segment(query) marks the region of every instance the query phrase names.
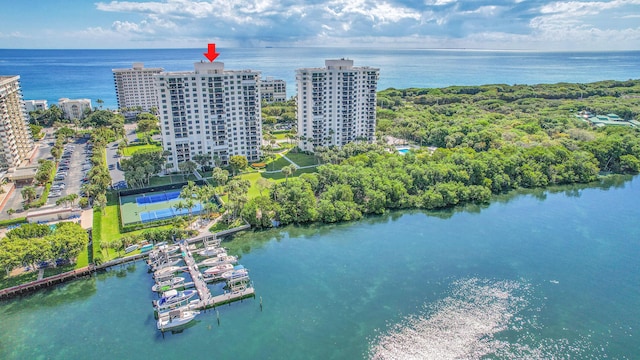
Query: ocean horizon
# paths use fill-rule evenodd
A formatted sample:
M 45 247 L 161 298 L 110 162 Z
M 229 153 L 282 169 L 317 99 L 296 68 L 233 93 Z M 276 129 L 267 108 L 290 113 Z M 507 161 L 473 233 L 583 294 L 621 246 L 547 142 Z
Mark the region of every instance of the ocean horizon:
M 615 51 L 603 52 L 573 51 L 569 52 L 518 50 L 462 49 L 387 49 L 308 47 L 219 48 L 220 55 L 216 61 L 225 63 L 225 68 L 234 70 L 249 69 L 261 71 L 263 77 L 270 76 L 287 81 L 287 97 L 295 96 L 295 69 L 306 67 L 323 67 L 325 59 L 346 58 L 354 60 L 354 65 L 380 68 L 379 90 L 390 88 L 436 88 L 459 85 L 512 84 L 532 84 L 567 82 L 582 83 L 606 80 L 624 80 L 640 78 L 640 51 Z M 195 62 L 206 61 L 203 55 L 205 48 L 171 48 L 159 49 L 0 49 L 0 75 L 20 75 L 24 100 L 43 99 L 54 105 L 62 97 L 92 99 L 94 107 L 97 99 L 104 100 L 104 108 L 116 109 L 117 105 L 112 72 L 113 68 L 130 68 L 134 62 L 143 62 L 146 67 L 161 67 L 168 71 L 191 71 Z

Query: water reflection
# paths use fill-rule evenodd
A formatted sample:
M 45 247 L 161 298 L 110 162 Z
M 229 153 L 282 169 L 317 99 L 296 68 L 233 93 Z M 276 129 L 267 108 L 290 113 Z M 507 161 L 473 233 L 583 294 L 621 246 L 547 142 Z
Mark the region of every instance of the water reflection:
M 592 183 L 554 186 L 543 188 L 514 190 L 510 192 L 493 196 L 490 204 L 465 204 L 450 208 L 434 210 L 415 210 L 417 209 L 390 211 L 381 215 L 370 215 L 359 221 L 359 223 L 371 225 L 396 221 L 408 214 L 421 214 L 445 220 L 451 218 L 457 213 L 467 213 L 480 214 L 482 210 L 487 209 L 494 203 L 506 204 L 523 196 L 530 196 L 541 201 L 546 200 L 549 194 L 563 193 L 566 197 L 577 198 L 581 197 L 583 190 L 590 189 L 608 190 L 612 188 L 622 188 L 635 177 L 628 175 L 610 175 L 601 177 L 598 181 Z M 263 248 L 265 244 L 272 240 L 279 241 L 287 237 L 294 238 L 306 238 L 310 236 L 323 236 L 331 233 L 336 227 L 349 226 L 349 223 L 329 224 L 318 224 L 292 225 L 274 229 L 242 232 L 225 238 L 223 243 L 233 255 L 247 254 L 254 250 Z
M 81 279 L 58 285 L 35 292 L 31 294 L 10 300 L 1 304 L 0 311 L 4 314 L 12 314 L 26 310 L 30 310 L 42 307 L 56 307 L 65 304 L 69 304 L 74 302 L 83 301 L 91 297 L 97 292 L 96 277 Z

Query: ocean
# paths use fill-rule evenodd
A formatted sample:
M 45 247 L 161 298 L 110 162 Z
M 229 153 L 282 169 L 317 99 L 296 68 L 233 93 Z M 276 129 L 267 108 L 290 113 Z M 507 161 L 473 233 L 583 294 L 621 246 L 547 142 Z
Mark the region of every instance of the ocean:
M 380 68 L 379 90 L 390 88 L 429 87 L 444 87 L 453 85 L 514 84 L 530 84 L 568 82 L 582 83 L 603 80 L 624 80 L 640 78 L 640 51 L 612 52 L 537 52 L 513 51 L 424 50 L 349 49 L 339 48 L 268 48 L 232 49 L 219 48 L 220 56 L 215 60 L 225 63 L 225 68 L 237 70 L 246 69 L 261 70 L 263 77 L 270 76 L 287 81 L 288 97 L 295 96 L 295 69 L 305 67 L 323 67 L 325 59 L 346 58 L 354 60 L 355 66 L 368 66 Z M 161 67 L 168 71 L 193 70 L 193 63 L 205 60 L 202 49 L 87 50 L 20 50 L 0 49 L 0 75 L 20 75 L 24 99 L 46 99 L 53 105 L 61 98 L 89 98 L 96 105 L 95 100 L 100 99 L 104 101 L 103 107 L 115 109 L 117 105 L 112 73 L 113 68 L 130 68 L 134 62 L 143 62 L 146 67 Z
M 414 211 L 394 212 L 356 222 L 332 225 L 294 226 L 260 232 L 247 232 L 223 243 L 250 272 L 257 294 L 255 299 L 248 299 L 201 313 L 193 325 L 177 333 L 156 331 L 151 305 L 153 281 L 143 262 L 116 267 L 88 279 L 78 280 L 18 299 L 0 303 L 0 358 L 5 359 L 203 359 L 539 359 L 640 359 L 640 266 L 640 227 L 636 224 L 640 215 L 640 177 L 612 177 L 598 184 L 516 192 L 495 198 L 491 205 L 466 207 L 434 212 Z

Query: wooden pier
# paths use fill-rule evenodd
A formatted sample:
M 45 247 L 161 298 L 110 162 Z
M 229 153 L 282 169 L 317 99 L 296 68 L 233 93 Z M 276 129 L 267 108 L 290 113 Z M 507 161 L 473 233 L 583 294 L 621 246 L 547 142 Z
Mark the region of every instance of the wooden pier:
M 31 282 L 0 290 L 0 299 L 10 298 L 16 296 L 30 293 L 37 290 L 57 284 L 63 283 L 67 281 L 91 275 L 97 269 L 91 265 L 86 267 L 59 274 Z

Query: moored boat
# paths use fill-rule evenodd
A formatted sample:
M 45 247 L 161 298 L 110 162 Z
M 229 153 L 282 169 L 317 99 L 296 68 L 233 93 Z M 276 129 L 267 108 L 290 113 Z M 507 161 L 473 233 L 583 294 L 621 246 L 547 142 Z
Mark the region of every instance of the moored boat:
M 229 255 L 226 254 L 226 253 L 222 253 L 215 257 L 204 260 L 197 265 L 200 267 L 212 267 L 223 264 L 233 264 L 237 263 L 237 257 Z
M 220 276 L 221 278 L 226 280 L 235 281 L 244 279 L 248 279 L 248 270 L 246 269 L 238 269 L 240 270 L 235 270 L 227 271 L 221 274 Z
M 155 302 L 154 300 L 154 305 L 158 311 L 160 311 L 175 307 L 176 304 L 180 304 L 185 302 L 197 294 L 197 290 L 188 290 L 180 291 L 174 290 L 170 290 L 163 293 L 163 297 Z
M 166 280 L 171 277 L 172 277 L 174 273 L 178 272 L 183 270 L 183 267 L 175 266 L 171 266 L 155 271 L 154 276 L 154 277 L 157 281 L 161 281 Z
M 179 258 L 177 259 L 170 259 L 164 262 L 161 262 L 149 265 L 151 271 L 159 271 L 159 270 L 175 266 L 183 260 Z
M 224 263 L 226 264 L 222 264 L 206 269 L 203 274 L 203 275 L 209 277 L 216 277 L 220 275 L 225 272 L 234 270 L 233 269 L 233 265 L 232 265 L 228 263 Z
M 163 331 L 179 327 L 188 323 L 194 320 L 196 316 L 200 313 L 199 311 L 184 309 L 180 308 L 161 315 L 160 314 L 157 323 L 157 329 Z
M 207 257 L 212 256 L 216 256 L 220 254 L 226 254 L 226 250 L 223 248 L 212 246 L 208 246 L 203 249 L 199 251 L 198 250 L 198 255 Z
M 152 286 L 152 291 L 157 292 L 164 292 L 170 290 L 175 290 L 179 288 L 184 286 L 185 281 L 185 277 L 173 277 L 168 280 L 159 282 Z

